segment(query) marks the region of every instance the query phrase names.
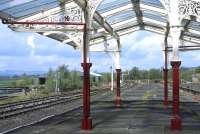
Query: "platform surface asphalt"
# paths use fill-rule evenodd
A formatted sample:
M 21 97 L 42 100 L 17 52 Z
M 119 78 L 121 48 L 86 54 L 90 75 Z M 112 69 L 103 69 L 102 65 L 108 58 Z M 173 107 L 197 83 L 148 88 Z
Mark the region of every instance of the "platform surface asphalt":
M 200 134 L 200 104 L 193 100 L 191 96 L 184 92 L 181 92 L 181 108 L 180 108 L 182 120 L 183 130 L 179 132 L 170 132 L 170 121 L 172 112 L 171 103 L 167 109 L 163 108 L 163 104 L 162 100 L 163 96 L 163 88 L 161 84 L 153 84 L 144 84 L 136 85 L 130 88 L 126 89 L 125 88 L 121 89 L 123 102 L 121 108 L 116 108 L 114 101 L 115 97 L 115 93 L 110 93 L 101 97 L 97 101 L 92 102 L 91 107 L 91 115 L 93 122 L 93 129 L 90 131 L 83 131 L 80 129 L 81 123 L 82 113 L 82 109 L 78 108 L 71 111 L 63 114 L 43 121 L 37 124 L 19 129 L 11 134 L 172 134 L 176 133 L 185 134 Z M 168 96 L 171 100 L 171 91 Z

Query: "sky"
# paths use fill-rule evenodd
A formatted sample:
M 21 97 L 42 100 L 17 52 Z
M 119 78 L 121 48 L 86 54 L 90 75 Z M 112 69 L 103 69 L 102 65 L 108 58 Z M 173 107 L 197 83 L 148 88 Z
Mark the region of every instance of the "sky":
M 7 26 L 0 23 L 0 38 L 1 42 L 0 53 L 0 71 L 10 70 L 23 71 L 48 71 L 50 68 L 55 69 L 59 66 L 64 64 L 68 65 L 70 69 L 75 70 L 82 70 L 80 65 L 81 59 L 80 51 L 74 50 L 72 47 L 49 38 L 35 33 L 27 33 L 17 32 L 10 30 Z M 160 35 L 145 31 L 138 31 L 131 34 L 121 37 L 122 50 L 121 55 L 121 66 L 122 70 L 126 70 L 130 69 L 135 66 L 139 67 L 141 69 L 162 68 L 163 64 L 162 44 L 163 44 L 164 37 Z M 93 64 L 91 70 L 99 72 L 105 72 L 110 70 L 110 66 L 114 64 L 113 63 L 111 57 L 106 53 L 96 53 L 92 52 L 90 55 L 90 59 Z M 182 66 L 187 67 L 193 67 L 200 66 L 199 62 L 200 60 L 200 51 L 195 51 L 189 52 L 180 53 L 180 57 L 182 61 Z M 0 6 L 0 10 L 26 2 L 32 1 L 30 0 L 14 0 Z M 114 45 L 113 41 L 109 42 L 110 46 Z M 101 48 L 97 44 L 96 48 Z
M 80 65 L 81 59 L 80 51 L 74 50 L 72 47 L 49 38 L 35 33 L 28 33 L 16 32 L 9 29 L 6 25 L 0 24 L 0 38 L 1 42 L 0 53 L 0 71 L 10 70 L 23 71 L 48 71 L 50 68 L 55 69 L 59 66 L 64 64 L 69 65 L 69 69 L 76 70 L 80 70 L 82 69 Z M 126 70 L 130 69 L 135 66 L 136 66 L 142 69 L 159 68 L 163 67 L 163 59 L 162 50 L 163 36 L 149 32 L 143 31 L 138 31 L 131 34 L 121 37 L 122 50 L 121 55 L 121 66 L 122 70 Z M 113 63 L 111 58 L 107 53 L 102 53 L 92 52 L 90 54 L 90 58 L 93 65 L 91 69 L 92 71 L 103 72 L 109 71 L 110 67 Z M 182 61 L 182 66 L 187 67 L 194 67 L 200 65 L 200 51 L 194 51 L 192 52 L 181 52 L 180 57 Z M 112 42 L 109 43 L 112 44 Z

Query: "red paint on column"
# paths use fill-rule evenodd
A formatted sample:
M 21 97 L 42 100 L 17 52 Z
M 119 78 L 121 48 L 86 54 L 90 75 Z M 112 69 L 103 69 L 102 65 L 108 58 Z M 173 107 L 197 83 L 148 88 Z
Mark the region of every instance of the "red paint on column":
M 92 119 L 90 117 L 90 67 L 93 65 L 90 63 L 83 63 L 81 64 L 83 68 L 84 73 L 83 71 L 83 112 L 82 125 L 82 129 L 85 130 L 91 130 L 92 128 Z
M 121 69 L 116 69 L 117 76 L 116 83 L 116 87 L 117 85 L 116 90 L 116 106 L 119 107 L 121 106 L 121 102 L 120 89 L 120 81 Z
M 163 102 L 165 109 L 168 105 L 168 69 L 163 69 L 163 73 L 164 85 L 164 102 Z
M 179 108 L 179 68 L 181 64 L 181 62 L 179 61 L 172 61 L 171 63 L 173 71 L 173 115 L 171 121 L 171 130 L 175 130 L 180 131 L 182 128 L 180 113 Z

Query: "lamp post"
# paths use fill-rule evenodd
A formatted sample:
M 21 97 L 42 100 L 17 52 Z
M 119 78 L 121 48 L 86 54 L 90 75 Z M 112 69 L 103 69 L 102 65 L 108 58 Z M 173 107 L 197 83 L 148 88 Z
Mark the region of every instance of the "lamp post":
M 111 68 L 111 91 L 115 90 L 114 89 L 114 77 L 113 66 L 109 67 Z

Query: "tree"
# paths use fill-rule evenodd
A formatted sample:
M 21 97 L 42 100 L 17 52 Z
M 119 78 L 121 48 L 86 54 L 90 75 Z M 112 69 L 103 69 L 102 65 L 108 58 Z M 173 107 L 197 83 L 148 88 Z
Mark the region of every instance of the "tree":
M 144 80 L 144 79 L 148 79 L 149 75 L 149 72 L 146 70 L 141 70 L 140 73 L 140 78 Z
M 63 65 L 59 67 L 57 71 L 58 74 L 59 72 L 59 88 L 62 90 L 70 88 L 71 86 L 70 87 L 71 82 L 70 77 L 70 73 L 68 69 L 68 66 L 67 65 Z
M 107 83 L 109 83 L 111 80 L 111 73 L 103 73 L 102 76 L 102 82 Z
M 23 74 L 19 79 L 15 81 L 15 86 L 18 87 L 28 87 L 33 84 L 33 77 L 29 76 L 25 74 Z
M 192 76 L 194 74 L 194 72 L 196 72 L 197 73 L 198 72 L 198 69 L 190 69 L 188 68 L 186 69 L 186 68 L 181 68 L 181 79 L 186 80 L 186 81 L 192 81 Z M 197 71 L 197 72 L 196 72 Z
M 53 91 L 55 87 L 54 74 L 53 70 L 51 69 L 50 68 L 47 74 L 46 87 L 48 90 L 52 90 Z
M 72 71 L 74 72 L 71 72 L 72 86 L 72 88 L 81 88 L 82 84 L 82 82 L 80 78 L 80 75 L 78 75 L 77 71 Z
M 195 73 L 200 73 L 200 66 L 195 69 Z
M 130 79 L 133 80 L 140 79 L 140 73 L 138 68 L 137 67 L 133 67 L 130 71 Z
M 158 69 L 150 69 L 149 72 L 149 78 L 150 80 L 161 79 L 162 77 L 162 72 Z

